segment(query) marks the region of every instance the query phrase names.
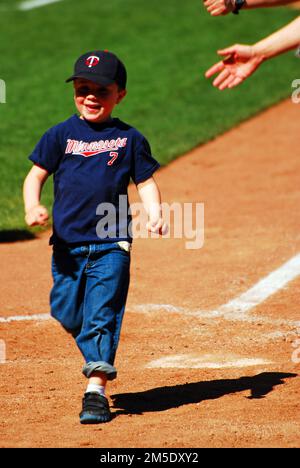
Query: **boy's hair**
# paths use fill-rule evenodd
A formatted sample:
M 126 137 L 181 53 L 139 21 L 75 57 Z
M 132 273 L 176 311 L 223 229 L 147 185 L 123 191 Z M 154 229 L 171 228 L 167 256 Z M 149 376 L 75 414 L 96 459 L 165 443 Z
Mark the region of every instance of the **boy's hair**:
M 98 50 L 94 51 L 88 52 L 79 57 L 75 63 L 74 68 L 74 72 L 72 76 L 65 81 L 70 82 L 77 78 L 83 78 L 94 82 L 98 84 L 105 85 L 116 83 L 120 90 L 126 89 L 127 73 L 124 65 L 116 55 L 105 50 Z

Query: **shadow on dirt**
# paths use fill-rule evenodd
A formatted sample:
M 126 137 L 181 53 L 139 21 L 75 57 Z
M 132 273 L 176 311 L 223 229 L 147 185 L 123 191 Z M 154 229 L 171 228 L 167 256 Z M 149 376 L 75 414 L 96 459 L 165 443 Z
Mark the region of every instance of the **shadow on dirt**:
M 273 390 L 274 387 L 285 383 L 283 379 L 295 377 L 298 375 L 291 373 L 269 372 L 265 372 L 255 376 L 249 377 L 243 377 L 236 379 L 212 380 L 212 381 L 189 383 L 168 387 L 161 387 L 140 392 L 117 394 L 111 396 L 115 408 L 120 408 L 115 411 L 114 416 L 125 414 L 142 414 L 145 412 L 153 412 L 162 411 L 188 404 L 201 402 L 201 401 L 219 398 L 225 395 L 248 390 L 252 393 L 247 399 L 257 399 L 262 398 Z
M 35 234 L 32 233 L 26 230 L 20 230 L 6 230 L 0 231 L 0 243 L 10 243 L 22 241 L 35 239 L 36 238 Z

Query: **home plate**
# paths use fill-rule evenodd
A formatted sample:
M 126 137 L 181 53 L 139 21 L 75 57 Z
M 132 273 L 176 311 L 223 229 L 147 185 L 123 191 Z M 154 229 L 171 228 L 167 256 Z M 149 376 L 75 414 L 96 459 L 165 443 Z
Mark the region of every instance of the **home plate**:
M 216 354 L 218 355 L 206 354 L 201 356 L 193 354 L 168 356 L 153 361 L 146 365 L 147 368 L 196 368 L 194 369 L 203 368 L 217 369 L 220 368 L 237 368 L 260 365 L 271 364 L 273 362 L 259 358 L 247 358 L 230 355 L 226 355 Z

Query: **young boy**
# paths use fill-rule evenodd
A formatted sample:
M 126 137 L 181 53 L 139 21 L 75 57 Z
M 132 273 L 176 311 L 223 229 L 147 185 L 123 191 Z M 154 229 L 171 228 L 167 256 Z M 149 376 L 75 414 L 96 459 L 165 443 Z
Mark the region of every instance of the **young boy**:
M 53 245 L 52 272 L 54 282 L 50 297 L 51 313 L 74 338 L 85 360 L 83 374 L 89 379 L 79 420 L 83 424 L 102 423 L 111 420 L 111 414 L 105 392 L 106 382 L 115 378 L 117 373 L 114 363 L 129 284 L 130 250 L 132 240 L 128 228 L 131 219 L 127 209 L 125 217 L 119 205 L 119 196 L 125 197 L 128 209 L 127 187 L 132 177 L 149 217 L 147 230 L 162 234 L 166 229 L 161 213 L 160 191 L 151 175 L 160 167 L 153 157 L 147 140 L 134 128 L 111 116 L 114 107 L 122 101 L 126 94 L 126 70 L 123 64 L 114 54 L 107 51 L 93 51 L 83 54 L 75 63 L 74 73 L 66 82 L 73 81 L 75 104 L 79 114 L 53 127 L 44 134 L 29 158 L 34 164 L 24 181 L 25 220 L 29 226 L 46 224 L 48 219 L 47 209 L 39 203 L 42 187 L 49 175 L 54 174 L 53 232 L 49 243 Z M 100 208 L 112 205 L 116 214 L 116 220 L 105 230 L 105 211 Z

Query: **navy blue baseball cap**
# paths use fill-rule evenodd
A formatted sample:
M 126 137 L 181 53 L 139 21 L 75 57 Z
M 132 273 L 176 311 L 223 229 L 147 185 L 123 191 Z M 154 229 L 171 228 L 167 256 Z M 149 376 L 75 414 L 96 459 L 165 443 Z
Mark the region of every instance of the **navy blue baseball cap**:
M 97 50 L 95 51 L 87 52 L 79 57 L 75 63 L 74 68 L 74 74 L 65 81 L 69 82 L 77 78 L 83 78 L 105 86 L 116 82 L 122 90 L 126 88 L 127 75 L 126 70 L 124 65 L 115 54 L 105 50 Z

